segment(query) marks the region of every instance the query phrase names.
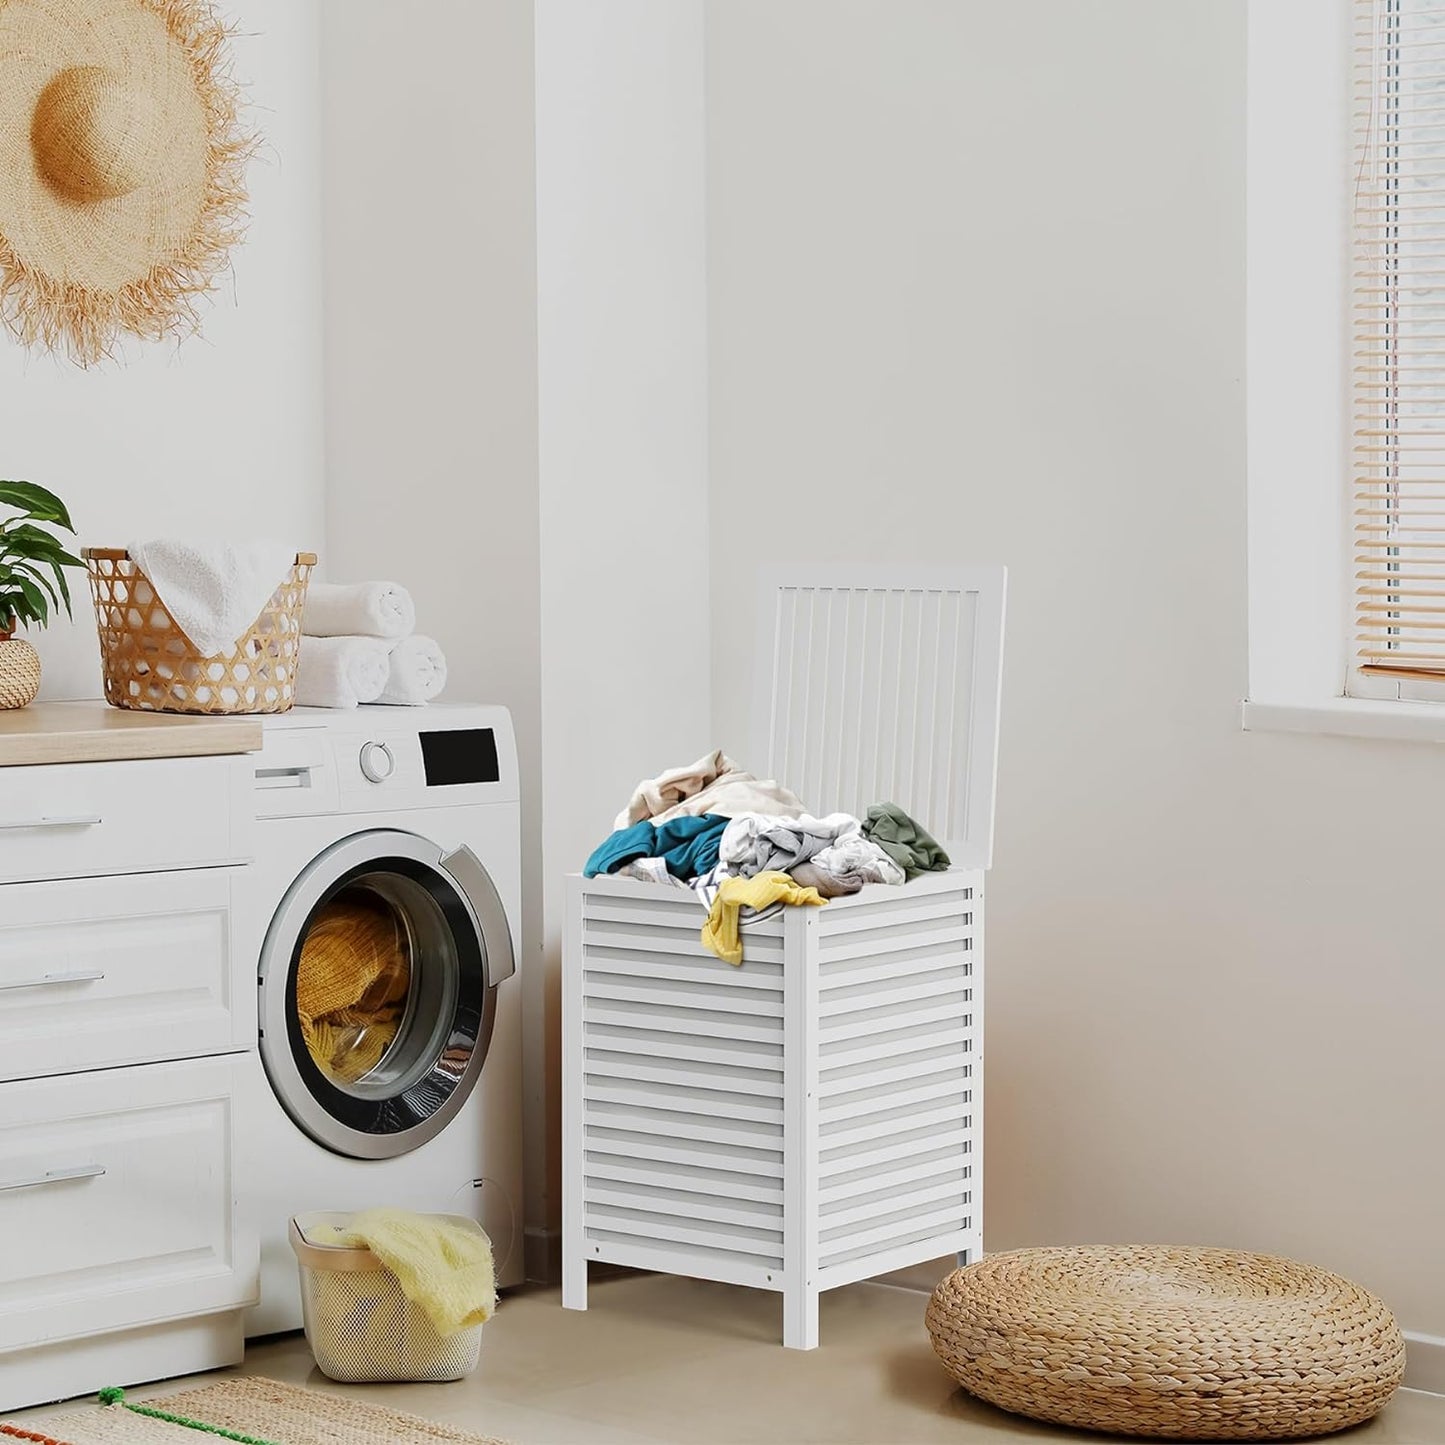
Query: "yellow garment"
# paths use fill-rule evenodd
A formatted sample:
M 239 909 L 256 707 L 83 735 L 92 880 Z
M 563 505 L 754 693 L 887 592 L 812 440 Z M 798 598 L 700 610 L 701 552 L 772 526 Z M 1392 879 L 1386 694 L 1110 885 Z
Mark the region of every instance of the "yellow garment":
M 780 900 L 789 905 L 823 905 L 826 901 L 815 888 L 801 886 L 785 872 L 765 871 L 748 878 L 727 878 L 721 884 L 701 933 L 702 944 L 724 961 L 737 965 L 742 962 L 743 948 L 739 933 L 739 910 L 744 906 L 760 909 Z
M 318 908 L 302 944 L 296 979 L 296 1008 L 302 1034 L 312 1059 L 330 1080 L 343 1086 L 357 1082 L 378 1065 L 398 1033 L 411 983 L 410 942 L 391 904 L 367 890 L 351 887 Z
M 327 1238 L 315 1242 L 367 1248 L 392 1272 L 406 1297 L 425 1311 L 439 1335 L 445 1338 L 490 1319 L 495 1310 L 496 1292 L 491 1244 L 484 1232 L 464 1229 L 445 1220 L 397 1209 L 382 1208 L 365 1211 L 353 1217 L 348 1228 L 334 1227 Z

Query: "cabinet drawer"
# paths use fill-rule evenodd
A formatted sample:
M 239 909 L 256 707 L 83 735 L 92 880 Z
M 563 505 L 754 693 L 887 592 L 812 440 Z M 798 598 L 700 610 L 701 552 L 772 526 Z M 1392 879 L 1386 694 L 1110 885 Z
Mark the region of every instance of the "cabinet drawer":
M 236 861 L 246 855 L 245 760 L 231 757 L 195 758 L 17 767 L 0 770 L 0 882 L 138 872 Z
M 241 868 L 219 868 L 160 874 L 12 885 L 0 890 L 0 1080 L 20 1079 L 224 1052 L 254 1044 L 254 953 L 248 957 L 234 896 L 241 885 Z
M 0 1085 L 0 1351 L 220 1310 L 254 1302 L 256 1272 L 254 1245 L 240 1245 L 234 1234 L 232 1151 L 235 1058 L 226 1057 Z

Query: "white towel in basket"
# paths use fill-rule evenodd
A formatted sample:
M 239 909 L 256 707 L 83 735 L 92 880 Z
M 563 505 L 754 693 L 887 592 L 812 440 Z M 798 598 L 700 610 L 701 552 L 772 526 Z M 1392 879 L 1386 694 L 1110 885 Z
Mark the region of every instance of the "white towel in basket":
M 303 634 L 323 637 L 355 635 L 394 639 L 406 636 L 415 627 L 415 609 L 410 593 L 396 582 L 373 581 L 352 584 L 310 583 L 303 618 Z
M 286 581 L 296 558 L 296 546 L 272 541 L 231 544 L 165 539 L 128 544 L 129 557 L 143 572 L 174 621 L 203 657 L 228 656 L 257 620 L 277 589 Z

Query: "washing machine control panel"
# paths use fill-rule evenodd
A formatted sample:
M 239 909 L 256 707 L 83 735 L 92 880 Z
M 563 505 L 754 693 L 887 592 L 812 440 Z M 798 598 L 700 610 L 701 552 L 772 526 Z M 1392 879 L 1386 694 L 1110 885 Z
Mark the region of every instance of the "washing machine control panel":
M 517 802 L 517 765 L 509 717 L 502 708 L 435 705 L 425 709 L 368 707 L 340 716 L 300 709 L 266 729 L 264 750 L 253 759 L 253 782 L 256 816 L 262 818 L 356 812 L 401 812 L 411 809 Z

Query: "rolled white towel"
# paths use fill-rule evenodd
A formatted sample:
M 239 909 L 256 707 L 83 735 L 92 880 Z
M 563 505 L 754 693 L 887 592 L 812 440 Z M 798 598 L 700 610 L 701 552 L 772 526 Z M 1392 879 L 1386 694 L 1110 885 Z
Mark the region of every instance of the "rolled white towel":
M 415 625 L 415 608 L 409 592 L 398 584 L 382 580 L 352 584 L 310 583 L 303 617 L 303 634 L 316 637 L 361 636 L 397 640 L 412 632 Z
M 297 670 L 296 700 L 302 707 L 353 708 L 359 704 L 376 701 L 387 684 L 389 669 L 389 645 L 385 640 L 369 637 L 302 637 Z
M 423 635 L 413 635 L 398 642 L 391 648 L 389 674 L 384 688 L 376 701 L 383 704 L 418 706 L 430 702 L 442 692 L 447 678 L 447 666 L 445 656 L 436 641 Z

